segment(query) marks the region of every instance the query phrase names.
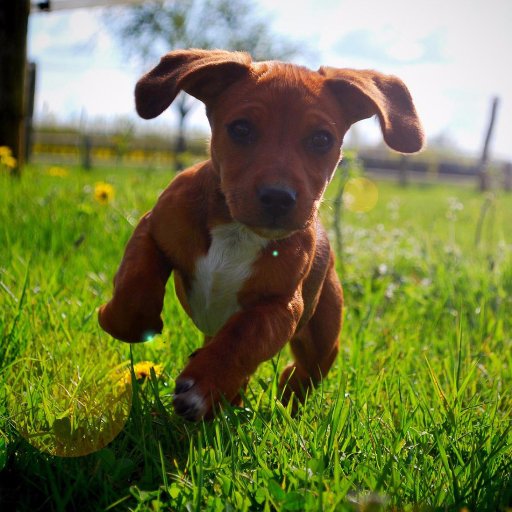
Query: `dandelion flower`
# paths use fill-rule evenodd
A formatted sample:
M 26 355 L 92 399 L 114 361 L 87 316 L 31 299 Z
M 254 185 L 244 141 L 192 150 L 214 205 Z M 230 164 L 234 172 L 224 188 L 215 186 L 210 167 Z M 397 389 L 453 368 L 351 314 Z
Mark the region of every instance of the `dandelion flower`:
M 151 368 L 153 368 L 156 376 L 160 376 L 163 372 L 163 364 L 156 364 L 150 361 L 141 361 L 143 362 L 136 363 L 133 368 L 136 379 L 142 379 L 149 378 L 151 374 Z
M 151 374 L 151 369 L 152 367 L 157 377 L 162 375 L 164 369 L 162 364 L 156 364 L 150 361 L 144 361 L 136 363 L 133 367 L 133 372 L 137 381 L 143 381 L 150 378 Z M 127 368 L 122 374 L 117 383 L 118 387 L 124 388 L 130 384 L 131 384 L 131 369 Z
M 17 164 L 17 160 L 13 157 L 11 156 L 7 156 L 9 157 L 5 157 L 2 159 L 2 163 L 6 166 L 11 169 L 15 168 Z
M 12 156 L 12 152 L 10 148 L 6 146 L 0 146 L 0 159 L 3 159 L 4 157 L 8 157 Z
M 12 156 L 12 152 L 10 148 L 6 146 L 0 146 L 0 168 L 5 167 L 10 170 L 15 168 L 17 164 L 17 159 Z
M 96 182 L 94 189 L 94 196 L 97 202 L 105 205 L 112 201 L 114 197 L 115 193 L 113 186 L 109 184 L 102 182 Z

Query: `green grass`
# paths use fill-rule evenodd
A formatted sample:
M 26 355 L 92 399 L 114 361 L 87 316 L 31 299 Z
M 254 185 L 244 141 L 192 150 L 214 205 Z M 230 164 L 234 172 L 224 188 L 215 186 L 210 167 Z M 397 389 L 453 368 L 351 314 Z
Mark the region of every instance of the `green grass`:
M 174 380 L 201 338 L 168 290 L 165 308 L 166 329 L 155 341 L 130 347 L 107 336 L 96 324 L 96 308 L 110 297 L 112 278 L 135 222 L 153 203 L 170 178 L 167 173 L 101 168 L 89 173 L 73 169 L 67 177 L 49 176 L 43 167 L 31 167 L 19 181 L 0 174 L 0 503 L 1 510 L 316 510 L 439 510 L 504 511 L 512 506 L 512 197 L 505 195 L 481 196 L 469 187 L 412 185 L 405 190 L 387 182 L 379 182 L 380 199 L 375 209 L 365 215 L 343 211 L 343 254 L 338 256 L 338 267 L 345 291 L 346 307 L 340 355 L 328 377 L 295 417 L 276 400 L 278 373 L 289 357 L 287 351 L 261 366 L 248 388 L 244 409 L 230 409 L 210 423 L 189 424 L 172 414 Z M 131 357 L 134 363 L 147 360 L 164 365 L 164 373 L 134 382 L 133 388 L 120 388 L 120 375 L 129 370 Z M 96 181 L 111 182 L 117 195 L 105 206 L 93 199 Z M 332 224 L 334 182 L 321 211 L 327 225 Z

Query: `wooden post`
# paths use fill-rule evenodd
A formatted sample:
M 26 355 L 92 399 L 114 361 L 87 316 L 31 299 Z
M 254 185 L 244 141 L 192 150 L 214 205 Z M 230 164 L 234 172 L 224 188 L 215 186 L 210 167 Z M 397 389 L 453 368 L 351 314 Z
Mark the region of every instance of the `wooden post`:
M 479 187 L 480 191 L 487 191 L 490 187 L 490 177 L 488 172 L 489 150 L 495 124 L 497 111 L 499 104 L 499 98 L 495 96 L 492 100 L 491 112 L 481 157 L 479 165 Z
M 26 44 L 28 21 L 30 9 L 30 0 L 0 0 L 0 146 L 7 146 L 11 148 L 13 155 L 17 160 L 17 166 L 14 170 L 14 174 L 20 175 L 24 160 L 24 107 L 26 60 Z
M 408 171 L 407 167 L 408 163 L 408 157 L 404 154 L 403 153 L 400 157 L 399 165 L 398 169 L 399 173 L 399 183 L 401 187 L 406 187 L 408 184 L 409 179 L 408 178 Z
M 33 136 L 33 120 L 35 96 L 36 80 L 36 65 L 34 62 L 30 62 L 27 67 L 26 86 L 26 113 L 24 130 L 25 128 L 25 154 L 24 152 L 25 162 L 29 162 L 32 154 Z
M 504 175 L 504 180 L 503 184 L 504 186 L 504 190 L 508 192 L 512 191 L 512 163 L 509 162 L 504 165 L 503 171 Z
M 91 136 L 88 134 L 84 134 L 81 141 L 82 159 L 82 169 L 89 171 L 92 169 L 92 161 L 91 157 L 92 143 Z
M 345 171 L 343 168 L 343 164 L 340 164 L 337 170 L 338 175 L 342 175 L 338 178 L 339 182 L 334 201 L 334 207 L 333 226 L 335 238 L 335 248 L 337 257 L 343 260 L 343 236 L 341 227 L 343 211 L 343 193 L 346 182 Z

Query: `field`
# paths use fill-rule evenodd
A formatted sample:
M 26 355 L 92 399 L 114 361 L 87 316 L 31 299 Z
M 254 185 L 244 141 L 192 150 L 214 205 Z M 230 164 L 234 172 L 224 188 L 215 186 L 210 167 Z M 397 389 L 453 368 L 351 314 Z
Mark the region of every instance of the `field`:
M 260 367 L 246 392 L 244 409 L 228 409 L 211 423 L 189 424 L 172 413 L 173 381 L 202 338 L 176 303 L 170 282 L 164 313 L 166 327 L 163 334 L 146 343 L 131 346 L 112 339 L 97 326 L 96 308 L 110 297 L 112 279 L 127 239 L 140 215 L 150 207 L 172 176 L 160 171 L 109 169 L 84 170 L 31 166 L 19 181 L 0 171 L 0 505 L 1 510 L 92 510 L 253 511 L 290 510 L 341 511 L 411 510 L 504 511 L 512 508 L 512 196 L 498 193 L 481 195 L 471 187 L 448 185 L 410 185 L 406 190 L 386 181 L 378 181 L 379 201 L 367 214 L 343 209 L 341 250 L 337 266 L 344 286 L 346 305 L 340 355 L 329 375 L 296 416 L 279 403 L 275 379 L 288 358 L 286 351 Z M 322 210 L 324 221 L 332 230 L 339 176 L 332 184 Z

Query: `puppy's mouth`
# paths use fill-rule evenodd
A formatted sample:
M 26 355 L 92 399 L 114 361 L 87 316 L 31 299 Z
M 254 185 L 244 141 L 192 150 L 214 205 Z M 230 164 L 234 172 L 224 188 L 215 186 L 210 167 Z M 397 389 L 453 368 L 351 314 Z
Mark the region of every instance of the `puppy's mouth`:
M 291 189 L 274 187 L 264 187 L 259 189 L 256 202 L 252 196 L 244 201 L 241 195 L 226 195 L 227 204 L 233 219 L 245 226 L 260 237 L 270 240 L 277 240 L 287 238 L 296 233 L 307 228 L 315 214 L 316 209 L 314 204 L 311 211 L 298 203 L 298 194 Z M 305 210 L 309 213 L 304 215 Z
M 271 240 L 278 240 L 282 239 L 287 238 L 299 230 L 287 230 L 280 228 L 271 228 L 259 227 L 247 226 L 249 229 L 259 236 L 266 239 Z
M 301 218 L 282 217 L 272 218 L 267 215 L 260 213 L 254 217 L 243 215 L 233 215 L 234 220 L 244 225 L 250 230 L 261 237 L 270 240 L 278 240 L 287 238 L 298 232 L 308 228 L 314 216 L 312 211 L 310 215 L 307 219 Z
M 254 233 L 263 238 L 270 240 L 278 240 L 287 238 L 298 232 L 308 228 L 312 220 L 312 216 L 305 221 L 301 220 L 301 221 L 289 219 L 288 220 L 279 218 L 277 219 L 260 219 L 255 222 L 253 220 L 238 218 L 237 221 L 243 224 Z

